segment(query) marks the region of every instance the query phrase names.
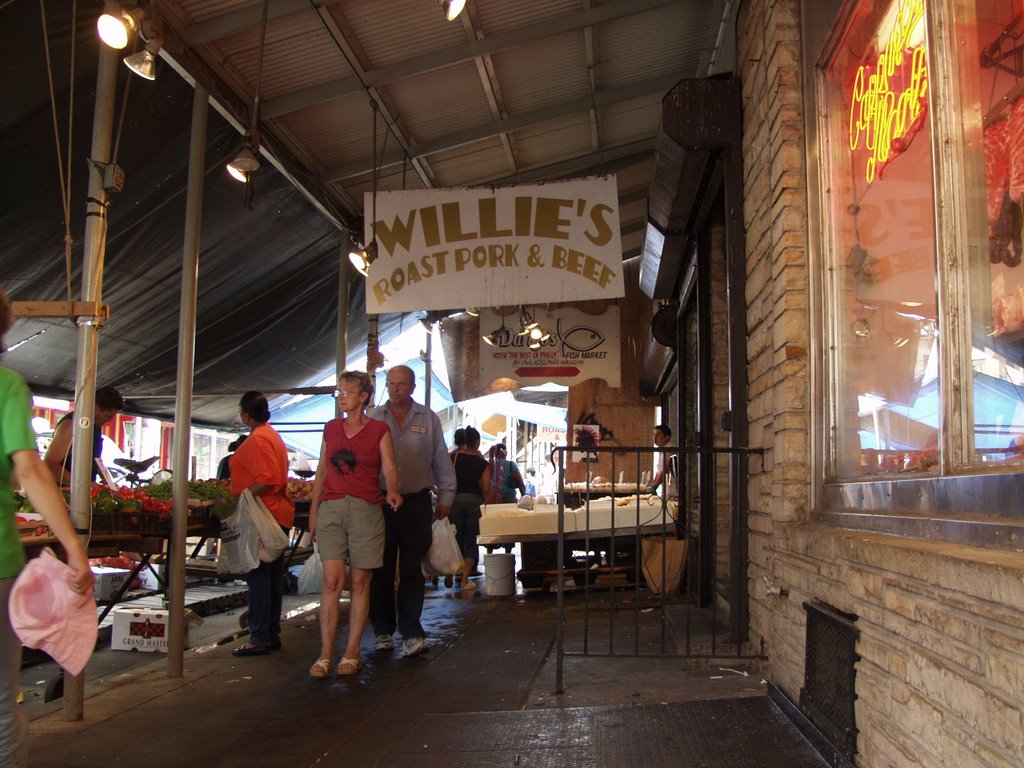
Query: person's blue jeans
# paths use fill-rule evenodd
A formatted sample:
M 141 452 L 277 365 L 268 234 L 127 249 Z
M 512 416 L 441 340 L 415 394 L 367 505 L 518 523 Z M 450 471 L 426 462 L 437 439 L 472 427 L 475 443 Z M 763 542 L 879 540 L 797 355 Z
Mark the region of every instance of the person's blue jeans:
M 385 505 L 385 542 L 383 566 L 374 570 L 370 586 L 370 620 L 376 635 L 391 635 L 398 629 L 403 639 L 424 637 L 425 633 L 420 621 L 424 599 L 424 577 L 420 565 L 429 548 L 432 540 L 433 509 L 429 491 L 425 490 L 414 494 L 403 495 L 403 505 L 396 511 Z M 398 568 L 399 587 L 395 591 L 396 564 Z
M 245 575 L 248 586 L 248 607 L 249 643 L 255 646 L 270 646 L 272 640 L 279 638 L 281 630 L 280 621 L 283 598 L 285 565 L 283 554 L 272 562 L 260 562 L 259 566 Z

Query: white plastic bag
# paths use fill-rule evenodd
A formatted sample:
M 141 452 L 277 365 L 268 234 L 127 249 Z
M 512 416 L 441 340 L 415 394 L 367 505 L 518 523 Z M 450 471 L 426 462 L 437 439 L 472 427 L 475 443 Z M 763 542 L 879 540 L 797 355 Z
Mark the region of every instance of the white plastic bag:
M 305 562 L 299 574 L 297 581 L 297 594 L 318 594 L 322 592 L 323 586 L 323 567 L 317 546 L 314 542 L 314 549 L 313 553 Z
M 452 575 L 462 570 L 464 563 L 456 537 L 456 527 L 447 519 L 434 520 L 432 528 L 432 542 L 425 558 L 425 565 L 434 573 L 442 575 Z
M 221 532 L 217 568 L 219 574 L 226 575 L 245 574 L 259 566 L 258 550 L 259 542 L 259 534 L 249 512 L 249 502 L 252 498 L 247 490 L 239 499 L 234 513 L 221 521 Z M 242 500 L 246 494 L 250 500 Z
M 258 559 L 264 562 L 272 562 L 280 557 L 289 543 L 287 535 L 261 499 L 245 490 L 240 497 L 239 504 L 246 500 L 249 506 L 249 512 L 259 535 L 258 546 Z

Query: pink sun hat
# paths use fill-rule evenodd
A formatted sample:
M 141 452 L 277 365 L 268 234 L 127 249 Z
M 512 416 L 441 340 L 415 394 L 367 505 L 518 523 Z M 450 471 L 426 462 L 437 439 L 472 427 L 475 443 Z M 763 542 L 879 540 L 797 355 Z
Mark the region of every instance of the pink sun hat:
M 12 627 L 24 646 L 44 651 L 72 675 L 79 675 L 86 665 L 96 645 L 98 626 L 96 604 L 92 593 L 78 594 L 69 586 L 73 569 L 58 559 L 49 548 L 45 548 L 39 556 L 29 561 L 18 576 L 11 591 L 9 603 L 9 615 Z

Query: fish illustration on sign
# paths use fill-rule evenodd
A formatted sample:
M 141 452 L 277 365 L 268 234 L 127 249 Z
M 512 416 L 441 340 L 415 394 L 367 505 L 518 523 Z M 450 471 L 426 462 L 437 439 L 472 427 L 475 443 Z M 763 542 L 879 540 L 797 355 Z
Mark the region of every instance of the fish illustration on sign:
M 605 341 L 604 335 L 595 328 L 584 325 L 575 326 L 564 332 L 561 327 L 561 318 L 557 323 L 557 330 L 561 343 L 561 349 L 563 356 L 567 349 L 581 353 L 593 350 Z

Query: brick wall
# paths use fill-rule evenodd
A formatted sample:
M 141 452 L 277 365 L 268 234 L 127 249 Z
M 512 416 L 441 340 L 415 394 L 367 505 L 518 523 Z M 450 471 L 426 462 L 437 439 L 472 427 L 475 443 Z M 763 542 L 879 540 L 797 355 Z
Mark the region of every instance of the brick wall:
M 769 678 L 796 702 L 804 673 L 805 600 L 818 599 L 859 617 L 857 685 L 858 766 L 1020 766 L 1024 761 L 1024 556 L 954 545 L 841 531 L 813 522 L 810 506 L 811 466 L 808 462 L 812 405 L 809 401 L 808 335 L 817 320 L 808 316 L 808 243 L 799 0 L 745 0 L 740 4 L 737 34 L 737 65 L 744 89 L 744 217 L 747 252 L 747 303 L 750 445 L 768 449 L 763 471 L 753 462 L 749 491 L 751 631 L 755 646 L 763 638 L 769 655 Z M 764 582 L 787 589 L 787 597 L 768 597 Z
M 807 520 L 809 501 L 807 355 L 791 351 L 808 349 L 806 219 L 803 171 L 804 150 L 799 55 L 799 6 L 795 0 L 751 0 L 741 6 L 738 27 L 738 65 L 743 84 L 744 219 L 747 253 L 748 354 L 750 446 L 768 448 L 763 473 L 751 476 L 749 529 L 751 614 L 753 632 L 769 644 L 785 691 L 797 691 L 802 678 L 803 642 L 788 629 L 803 622 L 802 612 L 777 611 L 763 602 L 764 580 L 775 581 L 772 538 L 779 522 Z

